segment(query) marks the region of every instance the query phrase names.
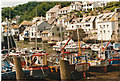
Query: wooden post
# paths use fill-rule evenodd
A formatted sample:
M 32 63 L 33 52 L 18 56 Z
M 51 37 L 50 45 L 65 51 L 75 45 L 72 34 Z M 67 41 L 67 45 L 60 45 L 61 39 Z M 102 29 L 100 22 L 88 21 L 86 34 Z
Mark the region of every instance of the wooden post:
M 15 55 L 14 59 L 16 71 L 16 77 L 17 81 L 24 81 L 23 72 L 21 65 L 21 58 L 16 56 Z
M 45 55 L 45 63 L 46 61 L 45 65 L 47 65 L 47 55 Z
M 60 63 L 60 68 L 61 80 L 64 81 L 68 80 L 69 81 L 71 79 L 70 72 L 69 61 L 63 60 L 61 58 Z

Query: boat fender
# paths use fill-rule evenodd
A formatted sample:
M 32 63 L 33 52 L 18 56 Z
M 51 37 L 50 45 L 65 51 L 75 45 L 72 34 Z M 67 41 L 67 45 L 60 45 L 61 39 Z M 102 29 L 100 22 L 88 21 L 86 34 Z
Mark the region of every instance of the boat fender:
M 52 72 L 53 72 L 52 67 L 50 67 L 51 71 Z
M 55 69 L 57 73 L 57 68 L 55 68 Z

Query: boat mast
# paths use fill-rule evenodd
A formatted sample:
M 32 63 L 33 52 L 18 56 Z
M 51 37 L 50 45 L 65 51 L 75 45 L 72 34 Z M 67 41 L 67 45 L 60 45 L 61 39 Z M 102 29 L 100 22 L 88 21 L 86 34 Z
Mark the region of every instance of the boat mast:
M 35 44 L 35 48 L 37 51 L 37 19 L 36 21 L 36 33 Z M 37 16 L 37 7 L 36 9 L 36 18 Z
M 101 50 L 100 50 L 100 54 L 102 54 L 102 47 L 103 47 L 103 21 L 102 21 L 102 30 L 101 31 L 102 31 L 101 33 Z M 101 55 L 100 55 L 101 56 Z
M 62 26 L 62 20 L 60 23 L 60 30 L 61 42 L 61 48 L 62 46 L 62 30 L 61 32 Z
M 81 50 L 80 45 L 79 34 L 78 27 L 77 29 L 77 33 L 78 39 L 79 49 L 79 53 L 81 56 Z
M 7 22 L 7 38 L 8 48 L 8 53 L 10 53 L 10 49 L 9 42 L 9 37 L 8 36 L 10 36 L 9 33 L 10 21 L 10 7 L 9 9 L 9 23 L 7 18 L 6 20 Z

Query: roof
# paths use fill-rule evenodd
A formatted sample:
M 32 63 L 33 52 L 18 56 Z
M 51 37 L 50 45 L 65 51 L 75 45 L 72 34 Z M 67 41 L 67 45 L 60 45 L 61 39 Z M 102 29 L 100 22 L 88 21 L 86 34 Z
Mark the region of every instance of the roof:
M 48 31 L 44 31 L 41 33 L 48 33 Z
M 23 25 L 32 25 L 32 22 L 30 21 L 24 21 L 20 24 Z
M 72 18 L 68 18 L 64 21 L 66 22 L 70 21 Z
M 57 5 L 55 6 L 48 11 L 47 13 L 56 12 L 60 9 L 60 5 Z
M 77 23 L 82 21 L 82 18 L 74 18 L 71 23 Z M 76 21 L 78 22 L 73 22 Z
M 19 28 L 19 26 L 18 25 L 14 25 L 14 26 L 11 27 L 13 28 Z
M 67 18 L 67 16 L 63 16 L 58 19 L 63 19 Z
M 63 10 L 70 10 L 70 7 L 64 7 L 60 9 L 60 11 Z
M 48 23 L 51 24 L 55 21 L 55 19 L 52 19 L 48 20 Z
M 97 16 L 98 20 L 99 20 L 98 23 L 103 22 L 111 21 L 115 21 L 115 12 L 110 12 L 112 13 L 105 13 Z
M 92 4 L 95 2 L 93 1 L 85 1 L 82 3 Z
M 73 4 L 79 5 L 83 5 L 79 2 L 73 2 L 75 3 L 71 3 L 71 5 L 75 5 Z
M 75 4 L 79 5 L 83 5 L 79 2 L 75 2 Z
M 81 22 L 93 22 L 96 16 L 87 16 L 86 18 L 85 16 Z

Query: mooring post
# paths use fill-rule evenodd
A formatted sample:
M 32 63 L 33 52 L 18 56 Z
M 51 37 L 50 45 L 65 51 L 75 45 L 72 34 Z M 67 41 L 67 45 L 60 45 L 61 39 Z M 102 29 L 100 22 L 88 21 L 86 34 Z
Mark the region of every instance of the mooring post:
M 25 81 L 23 74 L 23 72 L 21 64 L 21 58 L 17 56 L 13 57 L 14 59 L 16 71 L 16 77 L 17 81 Z
M 60 59 L 60 70 L 61 80 L 64 81 L 70 81 L 71 77 L 70 74 L 70 70 L 69 61 L 64 60 Z

